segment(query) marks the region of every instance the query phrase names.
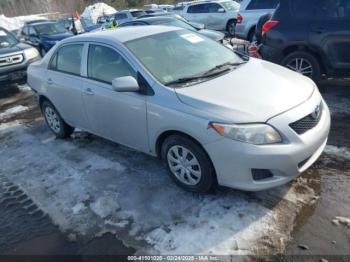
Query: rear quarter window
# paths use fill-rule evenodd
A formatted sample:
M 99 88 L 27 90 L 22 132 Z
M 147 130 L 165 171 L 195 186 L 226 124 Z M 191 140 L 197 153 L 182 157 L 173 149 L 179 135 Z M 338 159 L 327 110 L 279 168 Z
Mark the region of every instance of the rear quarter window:
M 248 5 L 246 9 L 247 10 L 267 9 L 275 9 L 279 3 L 279 0 L 251 0 L 251 1 Z
M 81 44 L 74 44 L 70 45 L 64 46 L 59 49 L 51 60 L 49 67 L 49 69 L 69 74 L 76 75 L 80 75 L 81 69 L 81 64 L 83 45 Z

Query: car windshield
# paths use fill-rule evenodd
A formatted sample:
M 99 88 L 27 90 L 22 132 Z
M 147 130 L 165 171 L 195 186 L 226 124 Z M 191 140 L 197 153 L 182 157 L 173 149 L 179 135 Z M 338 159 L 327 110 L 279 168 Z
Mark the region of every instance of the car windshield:
M 81 18 L 80 20 L 83 27 L 86 28 L 92 26 L 94 26 L 94 23 L 89 19 L 85 18 Z
M 176 31 L 168 32 L 149 36 L 129 41 L 124 44 L 140 61 L 158 81 L 165 85 L 169 85 L 178 81 L 180 85 L 182 80 L 196 77 L 221 66 L 231 64 L 236 65 L 245 62 L 231 50 L 216 42 L 192 31 L 184 30 L 178 30 Z
M 60 34 L 68 32 L 67 31 L 63 26 L 57 23 L 47 23 L 49 24 L 45 24 L 35 25 L 34 27 L 38 34 L 41 35 L 53 35 Z
M 238 11 L 240 7 L 240 4 L 235 1 L 224 1 L 226 2 L 221 2 L 221 3 L 227 11 Z
M 180 20 L 176 19 L 171 19 L 169 20 L 162 20 L 151 22 L 152 25 L 166 25 L 178 27 L 190 30 L 197 30 L 194 27 Z
M 141 16 L 147 14 L 143 11 L 132 11 L 131 14 L 133 17 L 137 18 Z
M 18 42 L 14 36 L 12 34 L 0 29 L 0 48 L 3 48 L 10 47 L 17 44 Z

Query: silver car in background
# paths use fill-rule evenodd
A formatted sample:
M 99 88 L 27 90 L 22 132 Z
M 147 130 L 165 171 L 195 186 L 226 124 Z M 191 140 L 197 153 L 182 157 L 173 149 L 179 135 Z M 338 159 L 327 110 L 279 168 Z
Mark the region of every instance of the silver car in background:
M 288 69 L 257 59 L 245 60 L 224 46 L 206 37 L 189 30 L 174 27 L 150 25 L 146 29 L 142 26 L 128 27 L 82 35 L 59 42 L 41 61 L 31 64 L 28 70 L 28 83 L 37 95 L 45 119 L 50 129 L 60 138 L 68 137 L 76 127 L 164 160 L 171 176 L 177 184 L 186 190 L 194 192 L 207 192 L 216 184 L 244 190 L 261 190 L 287 183 L 310 167 L 321 154 L 326 144 L 330 126 L 330 116 L 328 108 L 313 81 Z
M 273 13 L 278 4 L 280 0 L 243 0 L 240 5 L 240 9 L 237 16 L 236 35 L 241 38 L 246 39 L 250 41 L 254 41 L 255 29 L 259 19 L 264 15 L 269 13 Z
M 235 26 L 235 21 L 240 5 L 236 1 L 228 0 L 216 0 L 214 1 L 204 1 L 192 2 L 184 6 L 183 10 L 181 15 L 188 21 L 193 22 L 204 24 L 205 28 L 214 30 L 225 31 L 232 35 L 234 34 Z

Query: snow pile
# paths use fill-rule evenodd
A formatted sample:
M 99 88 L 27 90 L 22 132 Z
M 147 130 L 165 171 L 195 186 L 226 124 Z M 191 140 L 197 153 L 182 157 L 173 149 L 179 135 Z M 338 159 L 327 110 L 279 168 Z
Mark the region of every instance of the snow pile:
M 339 216 L 335 217 L 332 221 L 334 224 L 338 226 L 338 225 L 342 224 L 350 228 L 350 218 L 342 217 Z
M 98 18 L 98 17 L 106 15 L 111 15 L 117 12 L 118 11 L 114 8 L 104 3 L 100 2 L 86 7 L 84 11 L 81 16 L 87 18 L 91 19 L 93 23 L 96 23 Z
M 28 110 L 28 107 L 20 105 L 14 107 L 6 110 L 2 113 L 0 113 L 0 120 L 2 120 L 10 118 L 17 114 L 21 113 Z
M 10 31 L 15 30 L 16 30 L 22 27 L 24 23 L 28 21 L 40 19 L 44 19 L 45 18 L 38 15 L 19 16 L 17 17 L 6 17 L 5 15 L 1 14 L 0 17 L 0 27 L 2 27 Z
M 327 154 L 332 155 L 346 159 L 350 160 L 350 149 L 345 147 L 339 147 L 328 145 L 327 145 L 324 152 Z

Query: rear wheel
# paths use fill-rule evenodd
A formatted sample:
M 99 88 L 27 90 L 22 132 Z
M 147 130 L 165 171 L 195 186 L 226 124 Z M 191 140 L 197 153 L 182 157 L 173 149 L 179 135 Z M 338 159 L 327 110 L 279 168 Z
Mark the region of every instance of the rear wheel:
M 235 36 L 235 28 L 236 24 L 234 20 L 230 20 L 227 25 L 227 31 L 230 37 L 231 36 Z
M 282 61 L 282 65 L 290 69 L 303 75 L 311 78 L 315 80 L 319 80 L 321 76 L 321 69 L 318 60 L 311 54 L 307 52 L 303 51 L 296 51 L 286 56 Z
M 44 101 L 41 106 L 44 117 L 47 124 L 52 132 L 59 138 L 66 138 L 70 136 L 73 132 L 74 128 L 68 125 L 61 117 L 53 105 L 48 101 Z
M 178 185 L 187 191 L 194 192 L 207 192 L 211 190 L 215 184 L 215 173 L 210 160 L 206 153 L 199 145 L 188 138 L 181 136 L 171 136 L 165 140 L 162 147 L 162 157 L 166 164 L 170 175 L 177 185 Z

